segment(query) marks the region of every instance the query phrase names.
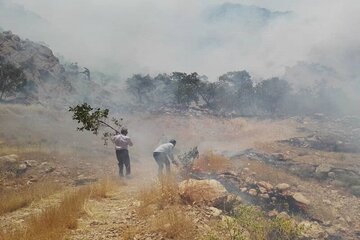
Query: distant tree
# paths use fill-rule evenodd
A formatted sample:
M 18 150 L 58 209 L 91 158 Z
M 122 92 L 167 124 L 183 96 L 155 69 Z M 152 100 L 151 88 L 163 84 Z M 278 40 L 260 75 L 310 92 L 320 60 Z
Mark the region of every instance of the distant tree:
M 234 72 L 229 72 L 220 76 L 219 81 L 223 83 L 226 90 L 227 99 L 224 99 L 224 106 L 233 110 L 237 110 L 244 111 L 252 107 L 253 100 L 254 94 L 253 82 L 250 75 L 247 71 L 232 71 Z
M 259 106 L 266 111 L 273 113 L 279 112 L 284 103 L 284 99 L 288 96 L 291 90 L 290 84 L 285 80 L 277 78 L 270 78 L 272 79 L 265 80 L 257 84 L 255 90 L 256 94 L 256 98 Z
M 154 78 L 154 82 L 155 88 L 152 92 L 152 94 L 151 98 L 152 98 L 154 103 L 160 105 L 168 105 L 174 103 L 175 99 L 175 95 L 174 94 L 176 87 L 176 81 L 173 80 L 169 74 L 163 73 L 164 74 L 159 74 L 155 77 Z
M 237 88 L 235 89 L 243 88 L 248 89 L 253 87 L 253 82 L 252 82 L 250 74 L 246 71 L 235 71 L 231 72 L 227 72 L 227 73 L 222 75 L 219 77 L 219 81 L 221 81 L 227 83 L 233 87 Z
M 217 82 L 211 82 L 203 81 L 199 83 L 198 93 L 204 101 L 207 108 L 214 109 L 219 107 L 219 99 L 223 93 L 223 88 L 221 83 Z
M 143 103 L 143 99 L 145 98 L 149 99 L 148 95 L 150 91 L 152 91 L 155 87 L 153 80 L 149 75 L 143 76 L 140 74 L 136 74 L 129 78 L 128 78 L 126 82 L 127 85 L 127 89 L 137 98 L 138 102 L 142 104 Z
M 23 89 L 26 84 L 27 81 L 25 75 L 21 69 L 10 63 L 0 63 L 0 100 L 2 100 L 7 97 L 18 92 Z
M 197 103 L 199 99 L 199 95 L 198 93 L 201 81 L 199 76 L 196 72 L 189 74 L 178 72 L 174 72 L 171 76 L 171 77 L 176 83 L 175 96 L 177 103 L 183 106 L 187 107 L 193 102 Z

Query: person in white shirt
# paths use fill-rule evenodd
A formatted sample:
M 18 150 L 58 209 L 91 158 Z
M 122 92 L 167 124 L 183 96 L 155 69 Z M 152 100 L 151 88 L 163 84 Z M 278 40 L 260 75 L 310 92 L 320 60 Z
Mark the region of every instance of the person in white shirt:
M 130 137 L 127 136 L 128 132 L 127 128 L 122 128 L 119 134 L 117 131 L 117 134 L 113 137 L 113 141 L 115 145 L 116 155 L 118 162 L 119 169 L 119 173 L 120 177 L 124 176 L 123 170 L 125 165 L 126 171 L 126 176 L 129 176 L 131 172 L 130 163 L 130 159 L 128 151 L 128 146 L 133 146 L 133 144 Z
M 177 166 L 178 166 L 178 163 L 175 161 L 173 153 L 174 148 L 176 144 L 176 140 L 173 139 L 169 141 L 169 143 L 162 144 L 155 149 L 153 153 L 153 156 L 158 165 L 159 168 L 158 171 L 159 176 L 162 176 L 163 172 L 164 164 L 166 168 L 166 171 L 169 175 L 170 171 L 170 161 Z

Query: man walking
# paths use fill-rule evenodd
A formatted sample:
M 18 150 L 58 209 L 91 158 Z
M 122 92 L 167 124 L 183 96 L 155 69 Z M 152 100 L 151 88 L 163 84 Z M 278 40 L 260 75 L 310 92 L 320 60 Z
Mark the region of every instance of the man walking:
M 128 146 L 133 146 L 133 144 L 131 140 L 127 135 L 128 134 L 128 130 L 126 128 L 122 128 L 120 133 L 118 133 L 114 136 L 113 140 L 115 144 L 116 153 L 117 161 L 118 159 L 119 173 L 120 177 L 124 177 L 124 172 L 123 174 L 124 165 L 126 169 L 126 176 L 129 176 L 131 172 L 130 163 L 130 159 L 128 151 Z
M 153 153 L 153 156 L 158 165 L 159 169 L 158 170 L 158 175 L 161 176 L 163 175 L 163 170 L 165 164 L 167 174 L 171 173 L 170 172 L 170 161 L 177 166 L 178 166 L 178 163 L 175 161 L 173 153 L 174 148 L 176 144 L 176 140 L 173 139 L 169 141 L 169 143 L 162 144 L 155 149 Z

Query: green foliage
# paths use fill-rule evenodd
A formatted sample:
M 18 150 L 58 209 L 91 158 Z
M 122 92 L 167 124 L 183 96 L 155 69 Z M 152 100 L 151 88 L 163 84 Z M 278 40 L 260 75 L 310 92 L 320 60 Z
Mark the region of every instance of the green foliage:
M 174 94 L 178 104 L 183 105 L 181 106 L 187 107 L 193 102 L 197 103 L 199 99 L 198 91 L 199 91 L 200 84 L 201 82 L 200 77 L 196 72 L 189 74 L 179 72 L 175 72 L 172 74 L 172 78 L 177 82 L 177 86 Z
M 126 81 L 128 91 L 132 93 L 137 99 L 138 103 L 143 103 L 145 97 L 148 101 L 149 99 L 149 95 L 148 97 L 149 92 L 155 89 L 155 86 L 153 80 L 149 75 L 143 76 L 140 74 L 134 74 L 133 76 Z
M 273 112 L 279 111 L 282 106 L 281 105 L 286 96 L 290 93 L 291 89 L 290 85 L 287 81 L 277 78 L 270 78 L 272 79 L 265 80 L 261 82 L 256 86 L 255 91 L 259 106 L 268 111 Z
M 233 216 L 224 218 L 217 227 L 215 231 L 210 232 L 203 240 L 241 240 L 245 239 L 260 240 L 271 240 L 275 239 L 280 240 L 295 240 L 300 238 L 303 229 L 295 224 L 292 220 L 281 217 L 272 218 L 272 219 L 266 217 L 262 211 L 253 206 L 241 205 L 236 210 Z
M 3 100 L 4 97 L 7 97 L 18 92 L 24 88 L 27 82 L 25 75 L 21 69 L 10 63 L 6 63 L 2 62 L 1 64 L 0 62 L 0 100 Z
M 113 127 L 106 122 L 108 118 L 109 113 L 109 109 L 103 109 L 97 108 L 95 109 L 86 103 L 68 108 L 70 112 L 74 112 L 72 117 L 74 121 L 75 120 L 82 125 L 76 129 L 79 131 L 84 131 L 84 130 L 92 132 L 93 134 L 97 135 L 101 127 L 105 126 L 115 131 L 115 133 L 119 133 L 118 129 L 122 127 L 122 119 L 111 118 L 111 122 L 117 127 L 115 128 Z M 105 146 L 108 141 L 114 134 L 113 132 L 104 131 L 102 139 L 104 140 Z
M 73 112 L 73 120 L 76 120 L 77 122 L 82 124 L 82 126 L 81 127 L 77 127 L 77 130 L 82 131 L 86 130 L 90 131 L 94 134 L 98 134 L 99 127 L 100 127 L 103 120 L 107 119 L 109 112 L 108 108 L 103 110 L 99 108 L 95 109 L 94 109 L 89 105 L 87 103 L 83 103 L 85 104 L 74 106 L 76 107 L 70 107 L 68 111 Z

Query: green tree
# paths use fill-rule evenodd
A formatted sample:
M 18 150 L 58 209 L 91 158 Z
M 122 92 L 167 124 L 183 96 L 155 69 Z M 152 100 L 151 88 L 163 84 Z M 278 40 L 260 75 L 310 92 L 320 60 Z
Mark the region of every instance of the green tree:
M 148 101 L 149 99 L 149 92 L 156 88 L 155 87 L 153 80 L 149 75 L 142 76 L 141 74 L 135 74 L 130 78 L 128 78 L 126 82 L 127 86 L 127 89 L 136 97 L 138 102 L 142 104 L 145 97 Z
M 26 84 L 27 81 L 25 75 L 21 69 L 10 63 L 1 63 L 0 66 L 0 100 L 2 100 L 7 97 L 16 93 L 23 89 Z
M 171 76 L 172 79 L 176 81 L 175 95 L 176 101 L 179 104 L 185 107 L 188 107 L 192 102 L 196 102 L 197 103 L 199 99 L 199 89 L 201 81 L 199 76 L 196 72 L 189 74 L 178 72 L 174 72 Z
M 290 94 L 291 88 L 290 84 L 285 80 L 277 78 L 270 78 L 272 79 L 265 80 L 259 83 L 255 88 L 256 96 L 258 104 L 263 109 L 268 112 L 274 113 L 278 113 L 282 108 L 284 103 L 284 99 Z

